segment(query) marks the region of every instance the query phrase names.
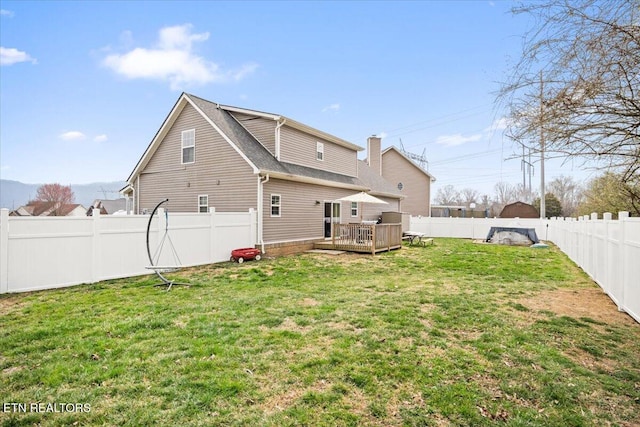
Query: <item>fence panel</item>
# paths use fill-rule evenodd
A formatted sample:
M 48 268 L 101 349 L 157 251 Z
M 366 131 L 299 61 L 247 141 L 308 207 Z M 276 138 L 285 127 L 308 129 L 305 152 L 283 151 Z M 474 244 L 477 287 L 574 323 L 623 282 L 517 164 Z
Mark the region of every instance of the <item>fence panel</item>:
M 622 276 L 624 285 L 623 296 L 623 309 L 640 323 L 640 218 L 628 218 L 622 221 L 623 228 L 621 232 L 623 239 L 623 246 L 622 250 L 624 258 Z
M 255 211 L 251 211 L 242 213 L 216 213 L 215 238 L 212 238 L 211 244 L 212 262 L 220 262 L 229 260 L 233 249 L 248 247 L 253 247 L 255 244 L 255 238 L 256 232 L 255 227 L 257 223 L 257 216 Z M 249 228 L 246 224 L 250 224 Z
M 29 291 L 55 288 L 150 273 L 146 242 L 148 215 L 114 216 L 101 216 L 96 209 L 93 217 L 9 217 L 6 208 L 0 211 L 0 293 Z M 200 265 L 228 260 L 232 249 L 239 247 L 253 247 L 256 243 L 256 215 L 254 211 L 234 213 L 172 213 L 168 218 L 159 210 L 150 227 L 149 240 L 152 256 L 164 238 L 165 242 L 156 265 L 185 266 Z M 179 260 L 173 260 L 172 245 Z M 165 236 L 167 218 L 170 222 Z
M 149 264 L 146 246 L 146 229 L 148 221 L 148 216 L 138 215 L 128 216 L 100 216 L 98 220 L 99 226 L 99 244 L 96 244 L 97 248 L 98 269 L 96 281 L 139 275 L 150 273 L 144 267 Z M 153 224 L 152 233 L 153 244 L 157 244 L 157 224 Z
M 91 281 L 93 276 L 93 222 L 91 218 L 75 217 L 37 218 L 10 218 L 11 226 L 8 237 L 7 254 L 7 278 L 10 288 L 17 285 L 20 291 L 26 291 L 46 289 L 53 283 L 60 286 L 66 286 Z

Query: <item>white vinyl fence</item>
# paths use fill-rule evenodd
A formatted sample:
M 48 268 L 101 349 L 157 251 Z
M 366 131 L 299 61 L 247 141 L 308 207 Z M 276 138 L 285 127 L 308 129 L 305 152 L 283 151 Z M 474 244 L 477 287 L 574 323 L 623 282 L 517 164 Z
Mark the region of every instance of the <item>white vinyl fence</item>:
M 534 228 L 539 239 L 553 242 L 592 278 L 615 303 L 621 311 L 625 311 L 640 323 L 640 218 L 630 218 L 627 212 L 619 212 L 619 220 L 613 220 L 611 214 L 605 214 L 604 219 L 598 219 L 596 214 L 575 219 L 569 218 L 554 218 L 550 220 L 532 219 L 466 218 L 412 217 L 410 225 L 412 231 L 422 232 L 431 237 L 450 237 L 480 239 L 485 239 L 491 227 L 513 227 Z
M 6 208 L 0 211 L 0 293 L 29 291 L 55 288 L 150 273 L 146 242 L 146 232 L 149 215 L 100 216 L 97 209 L 93 217 L 9 217 Z M 235 213 L 217 213 L 213 208 L 211 213 L 171 213 L 167 218 L 161 209 L 151 224 L 150 247 L 153 255 L 165 233 L 166 217 L 169 222 L 168 233 L 182 266 L 201 265 L 229 260 L 231 249 L 242 247 L 254 247 L 257 223 L 255 211 Z M 169 242 L 165 240 L 160 259 L 156 264 L 175 265 Z

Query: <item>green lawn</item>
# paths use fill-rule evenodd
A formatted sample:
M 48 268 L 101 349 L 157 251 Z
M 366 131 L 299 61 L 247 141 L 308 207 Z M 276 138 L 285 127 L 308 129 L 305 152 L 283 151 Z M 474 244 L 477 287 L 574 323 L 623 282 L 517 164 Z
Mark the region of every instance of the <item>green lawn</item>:
M 616 308 L 583 273 L 555 248 L 537 249 L 476 244 L 463 240 L 437 239 L 432 247 L 410 247 L 377 256 L 349 254 L 337 256 L 306 254 L 238 265 L 227 263 L 186 270 L 179 277 L 192 285 L 164 291 L 148 276 L 36 293 L 0 296 L 0 422 L 4 425 L 207 425 L 285 426 L 290 425 L 563 426 L 640 425 L 640 326 Z M 85 404 L 85 412 L 31 412 L 31 403 L 54 404 Z M 10 403 L 26 403 L 27 413 L 11 408 Z

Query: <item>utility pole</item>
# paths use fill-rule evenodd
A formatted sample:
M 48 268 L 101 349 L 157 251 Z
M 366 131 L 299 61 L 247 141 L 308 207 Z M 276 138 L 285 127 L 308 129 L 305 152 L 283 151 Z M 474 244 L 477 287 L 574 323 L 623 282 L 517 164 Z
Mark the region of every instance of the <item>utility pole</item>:
M 545 145 L 543 125 L 544 121 L 543 93 L 543 78 L 542 71 L 540 71 L 540 143 L 541 167 L 540 171 L 541 179 L 540 211 L 540 218 L 546 218 L 545 183 L 544 161 L 545 159 Z
M 523 143 L 522 147 L 523 151 L 521 163 L 521 166 L 523 174 L 523 191 L 526 196 L 526 200 L 523 201 L 527 203 L 532 203 L 532 197 L 531 178 L 532 173 L 531 152 L 530 148 L 528 154 L 529 158 L 528 162 L 525 152 L 525 147 Z M 526 176 L 527 172 L 529 180 L 527 185 Z

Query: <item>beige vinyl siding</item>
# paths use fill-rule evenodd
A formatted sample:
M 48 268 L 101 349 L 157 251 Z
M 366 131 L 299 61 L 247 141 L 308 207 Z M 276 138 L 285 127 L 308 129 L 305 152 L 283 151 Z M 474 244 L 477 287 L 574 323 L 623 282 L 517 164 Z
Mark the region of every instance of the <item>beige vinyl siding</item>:
M 324 203 L 334 201 L 339 198 L 354 194 L 353 190 L 335 188 L 284 180 L 272 179 L 264 185 L 263 204 L 265 210 L 263 218 L 263 238 L 266 243 L 271 243 L 324 238 Z M 380 198 L 390 203 L 386 205 L 364 205 L 363 220 L 376 220 L 383 211 L 398 211 L 398 199 L 392 199 Z M 360 222 L 360 218 L 351 218 L 351 202 L 341 202 L 341 223 L 348 223 Z M 280 194 L 280 217 L 270 217 L 271 194 Z
M 305 133 L 296 129 L 289 127 L 285 124 L 281 129 L 280 144 L 280 160 L 282 161 L 341 174 L 352 176 L 357 176 L 357 151 L 341 146 L 323 139 Z M 317 160 L 317 142 L 324 143 L 324 161 Z
M 401 212 L 401 203 L 399 199 L 396 199 L 387 197 L 375 196 L 376 197 L 388 203 L 386 204 L 367 204 L 359 203 L 359 209 L 363 209 L 363 215 L 362 219 L 369 221 L 378 220 L 381 216 L 382 212 Z
M 191 105 L 187 105 L 176 120 L 141 174 L 137 190 L 139 198 L 138 211 L 153 208 L 157 203 L 165 198 L 170 198 L 169 209 L 179 212 L 198 212 L 198 195 L 208 195 L 210 207 L 214 207 L 220 212 L 246 211 L 250 208 L 257 209 L 257 178 L 252 169 L 242 158 L 222 137 Z M 181 131 L 195 129 L 195 162 L 191 164 L 181 164 Z
M 402 182 L 403 186 L 401 193 L 405 197 L 402 201 L 402 211 L 415 215 L 430 216 L 430 178 L 422 172 L 414 165 L 394 150 L 390 150 L 383 154 L 383 164 L 382 168 L 383 176 L 386 180 L 395 185 Z
M 257 140 L 275 156 L 275 134 L 276 122 L 275 120 L 239 113 L 232 112 L 230 114 L 236 118 Z
M 263 204 L 265 211 L 263 218 L 263 236 L 265 242 L 269 243 L 313 239 L 320 239 L 324 237 L 324 202 L 331 201 L 354 193 L 353 190 L 340 189 L 311 184 L 276 179 L 272 179 L 264 185 Z M 279 194 L 281 198 L 281 217 L 270 217 L 271 194 Z M 341 222 L 351 222 L 349 204 L 345 202 L 341 208 Z

